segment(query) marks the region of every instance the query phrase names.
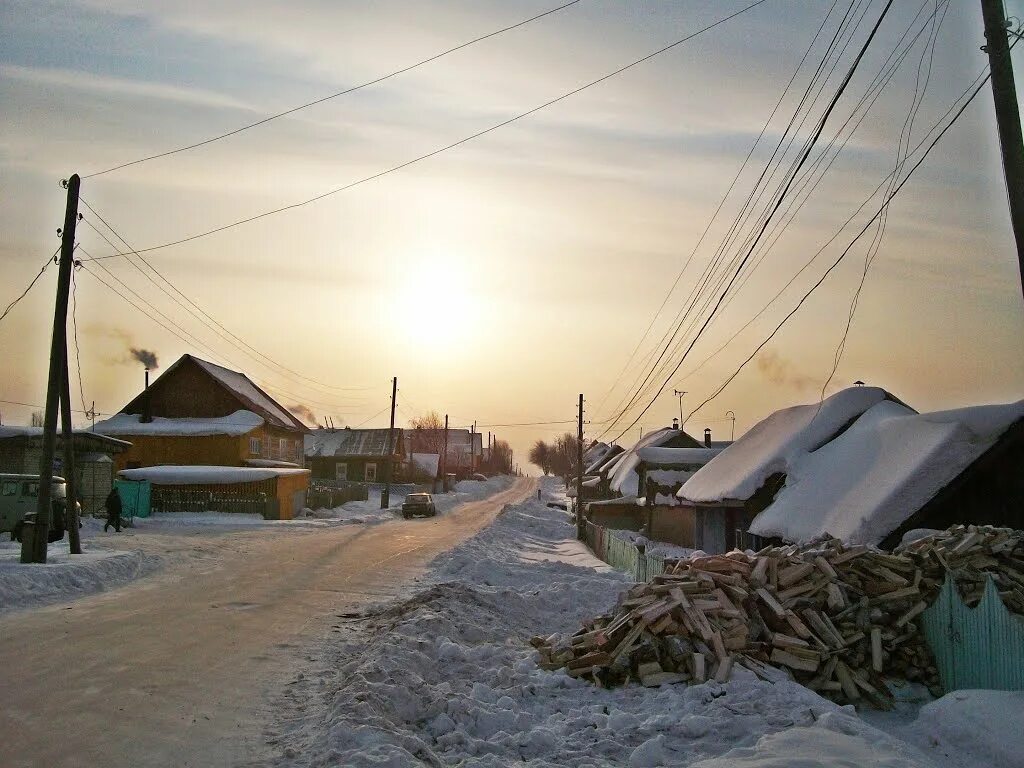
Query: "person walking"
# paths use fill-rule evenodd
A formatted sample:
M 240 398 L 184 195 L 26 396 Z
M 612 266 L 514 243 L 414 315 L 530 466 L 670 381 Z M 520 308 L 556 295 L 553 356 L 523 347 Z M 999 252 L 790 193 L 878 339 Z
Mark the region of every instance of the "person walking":
M 116 488 L 112 488 L 105 501 L 105 506 L 107 513 L 107 519 L 103 529 L 105 533 L 111 525 L 117 533 L 121 531 L 121 523 L 122 503 Z

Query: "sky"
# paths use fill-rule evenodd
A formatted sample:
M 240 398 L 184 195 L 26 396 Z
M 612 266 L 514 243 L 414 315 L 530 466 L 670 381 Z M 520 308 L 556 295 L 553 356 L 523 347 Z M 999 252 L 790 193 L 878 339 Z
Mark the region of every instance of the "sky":
M 820 183 L 769 251 L 755 258 L 684 359 L 680 347 L 665 356 L 679 371 L 655 377 L 664 393 L 616 420 L 713 255 L 781 135 L 812 70 L 797 64 L 825 20 L 812 62 L 851 3 L 773 0 L 576 95 L 446 152 L 307 205 L 143 256 L 159 275 L 114 254 L 104 220 L 135 249 L 151 248 L 336 189 L 477 133 L 597 79 L 746 6 L 732 0 L 581 2 L 395 77 L 206 146 L 83 180 L 79 245 L 72 333 L 72 398 L 78 410 L 117 411 L 141 389 L 144 371 L 130 349 L 154 351 L 163 369 L 185 352 L 246 372 L 284 403 L 348 425 L 386 426 L 392 375 L 399 378 L 397 425 L 431 410 L 506 438 L 523 463 L 531 442 L 574 430 L 573 424 L 486 426 L 574 420 L 578 393 L 586 395 L 587 436 L 630 444 L 643 431 L 667 425 L 682 411 L 690 434 L 738 435 L 775 409 L 821 398 L 865 265 L 866 237 L 716 398 L 690 416 L 747 359 L 853 238 L 879 204 L 868 205 L 774 303 L 768 303 L 892 171 L 922 62 L 932 66 L 910 134 L 914 145 L 987 65 L 977 3 L 949 3 L 928 52 L 922 35 Z M 198 141 L 380 76 L 558 6 L 559 2 L 238 2 L 6 0 L 0 7 L 0 255 L 3 307 L 16 298 L 58 246 L 65 202 L 61 181 Z M 884 387 L 921 412 L 1024 398 L 1024 303 L 1007 210 L 990 91 L 983 90 L 889 206 L 884 235 L 865 279 L 830 392 L 859 380 Z M 52 267 L 0 325 L 0 413 L 5 424 L 25 423 L 44 400 L 56 270 Z M 896 0 L 822 135 L 827 144 L 921 7 L 929 15 L 937 0 Z M 811 110 L 819 116 L 882 7 L 882 0 L 856 0 L 854 41 Z M 798 77 L 758 144 L 756 140 L 795 70 Z M 688 258 L 679 285 L 655 315 Z M 718 217 L 700 238 L 735 177 Z M 812 129 L 804 123 L 793 153 Z

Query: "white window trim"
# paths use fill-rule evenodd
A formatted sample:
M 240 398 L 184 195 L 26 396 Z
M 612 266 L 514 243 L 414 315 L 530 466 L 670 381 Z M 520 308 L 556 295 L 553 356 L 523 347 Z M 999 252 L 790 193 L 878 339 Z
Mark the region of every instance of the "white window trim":
M 348 481 L 348 471 L 347 463 L 341 462 L 335 464 L 335 479 L 341 481 Z
M 376 482 L 378 474 L 377 471 L 377 463 L 373 462 L 369 462 L 365 464 L 364 473 L 364 478 L 365 482 Z M 372 467 L 373 473 L 372 471 L 373 476 L 371 479 L 370 475 L 370 471 Z

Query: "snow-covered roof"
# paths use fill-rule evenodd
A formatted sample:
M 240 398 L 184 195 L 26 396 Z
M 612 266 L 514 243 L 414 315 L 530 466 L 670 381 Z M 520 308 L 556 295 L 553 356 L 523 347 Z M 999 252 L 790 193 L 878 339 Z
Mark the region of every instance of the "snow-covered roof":
M 252 410 L 267 417 L 273 422 L 279 422 L 279 426 L 294 428 L 309 429 L 303 423 L 243 374 L 192 356 L 187 356 L 245 403 L 252 406 Z
M 0 439 L 21 438 L 42 438 L 44 428 L 35 426 L 5 426 L 0 426 Z M 120 451 L 131 446 L 130 442 L 114 438 L 100 433 L 85 429 L 74 429 L 73 433 L 76 438 L 89 438 L 116 448 Z M 57 437 L 59 441 L 62 437 L 62 432 L 58 424 Z
M 786 483 L 771 504 L 754 519 L 749 531 L 762 536 L 778 536 L 791 541 L 803 541 L 826 532 L 852 543 L 878 544 L 990 448 L 1013 424 L 1024 417 L 1024 400 L 1012 404 L 980 406 L 920 415 L 900 404 L 884 401 L 867 410 L 846 432 L 789 467 Z
M 610 480 L 609 487 L 614 491 L 624 496 L 638 494 L 638 475 L 636 469 L 641 460 L 639 454 L 642 449 L 653 447 L 661 447 L 684 434 L 678 428 L 666 427 L 647 434 L 631 448 L 625 451 L 610 472 Z
M 245 410 L 239 410 L 227 416 L 214 418 L 173 418 L 155 417 L 149 422 L 143 422 L 140 415 L 123 413 L 118 414 L 96 424 L 97 432 L 107 435 L 146 436 L 212 436 L 216 435 L 241 436 L 263 425 L 266 420 L 255 413 Z
M 419 468 L 432 477 L 437 477 L 440 460 L 440 455 L 435 453 L 413 453 L 411 456 L 413 463 Z
M 121 470 L 117 476 L 127 480 L 147 480 L 156 485 L 194 485 L 232 484 L 250 482 L 257 482 L 277 477 L 291 476 L 310 473 L 309 469 L 295 468 L 273 468 L 165 465 L 142 468 Z
M 357 456 L 382 457 L 388 455 L 389 444 L 392 454 L 400 452 L 402 430 L 396 427 L 392 435 L 388 428 L 366 429 L 343 428 L 335 430 L 327 429 L 319 429 L 306 435 L 304 441 L 305 453 L 306 457 Z
M 684 465 L 705 465 L 721 452 L 721 448 L 678 448 L 646 447 L 637 451 L 640 460 L 648 464 L 657 465 L 679 466 Z
M 792 466 L 808 453 L 815 450 L 832 438 L 855 418 L 882 401 L 895 399 L 882 388 L 855 385 L 836 393 L 821 402 L 779 410 L 765 418 L 728 447 L 688 480 L 679 493 L 679 497 L 696 502 L 714 502 L 728 499 L 743 500 L 750 498 L 775 473 L 789 473 Z
M 585 474 L 599 474 L 604 468 L 608 466 L 614 461 L 616 457 L 622 454 L 624 450 L 621 446 L 613 443 L 591 461 L 584 460 Z

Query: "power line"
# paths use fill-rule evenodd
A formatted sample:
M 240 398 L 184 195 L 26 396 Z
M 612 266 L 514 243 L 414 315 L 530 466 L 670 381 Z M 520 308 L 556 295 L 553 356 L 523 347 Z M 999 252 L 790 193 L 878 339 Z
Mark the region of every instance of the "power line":
M 514 24 L 465 42 L 410 65 L 374 79 L 269 116 L 224 133 L 187 145 L 120 164 L 82 177 L 86 179 L 99 176 L 156 159 L 184 152 L 208 145 L 305 109 L 382 82 L 410 71 L 477 43 L 515 29 L 579 3 L 582 0 L 571 1 Z
M 139 254 L 113 226 L 84 199 L 80 197 L 81 201 L 120 242 L 128 249 L 127 253 L 117 246 L 86 217 L 85 222 L 113 248 L 116 256 L 122 256 L 159 289 L 200 322 L 234 347 L 248 356 L 284 378 L 292 380 L 297 384 L 315 389 L 319 388 L 324 394 L 335 396 L 331 389 L 338 392 L 357 391 L 367 391 L 368 387 L 341 387 L 324 383 L 296 371 L 278 362 L 254 347 L 222 324 L 179 289 L 144 257 Z M 177 296 L 171 293 L 130 258 L 131 254 L 135 256 L 165 284 L 172 289 Z M 298 379 L 307 381 L 316 386 L 305 384 Z M 97 260 L 94 256 L 91 260 Z
M 718 204 L 715 210 L 668 291 L 621 370 L 598 403 L 595 409 L 600 410 L 607 398 L 615 388 L 639 350 L 647 339 L 655 323 L 667 304 L 715 221 L 750 160 L 757 146 L 765 134 L 817 40 L 838 2 L 834 0 L 832 5 L 815 34 L 758 135 Z
M 763 235 L 773 215 L 778 211 L 798 172 L 805 163 L 818 139 L 823 131 L 828 119 L 849 83 L 892 5 L 893 0 L 888 0 L 880 15 L 839 87 L 818 122 L 815 131 L 805 144 L 805 147 L 789 176 L 789 180 L 778 197 L 763 225 L 759 229 L 757 235 L 705 321 L 689 345 L 686 351 L 670 375 L 660 387 L 657 393 L 627 428 L 620 433 L 616 440 L 635 425 L 651 407 L 670 380 L 716 315 L 719 308 L 743 267 L 751 256 L 758 242 Z
M 47 269 L 53 262 L 60 250 L 59 246 L 56 251 L 44 262 L 40 270 L 37 274 L 29 283 L 22 293 L 9 304 L 0 316 L 0 321 L 3 321 L 14 307 L 28 294 Z
M 77 283 L 75 277 L 75 269 L 72 269 L 71 275 L 72 281 L 72 315 L 73 337 L 76 355 L 76 365 L 81 398 L 83 409 L 87 408 L 84 392 L 84 388 L 81 367 L 81 359 L 80 348 L 77 331 Z
M 716 398 L 736 377 L 756 355 L 778 332 L 843 260 L 860 238 L 865 234 L 924 161 L 932 150 L 963 113 L 991 77 L 989 72 L 973 91 L 967 101 L 961 106 L 952 119 L 939 133 L 895 189 L 886 197 L 881 206 L 823 274 L 801 298 L 794 308 L 788 313 L 776 327 L 754 350 L 714 393 L 697 406 L 687 418 L 691 418 L 698 410 Z
M 455 148 L 521 120 L 597 85 L 699 36 L 768 1 L 755 0 L 755 2 L 639 59 L 526 111 L 451 143 L 386 169 L 307 199 L 273 209 L 202 232 L 173 241 L 133 251 L 137 254 L 152 252 L 176 246 L 203 238 L 277 214 L 305 206 L 398 171 Z

